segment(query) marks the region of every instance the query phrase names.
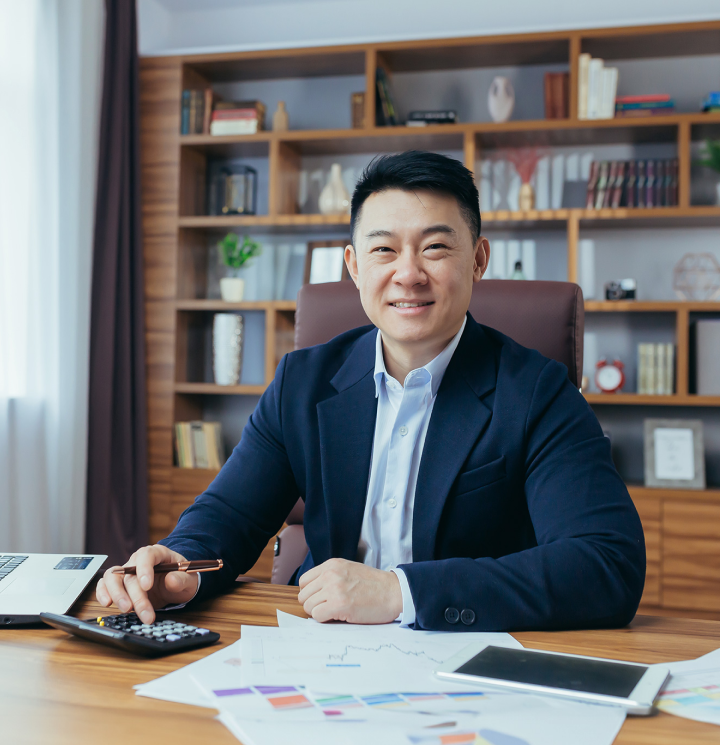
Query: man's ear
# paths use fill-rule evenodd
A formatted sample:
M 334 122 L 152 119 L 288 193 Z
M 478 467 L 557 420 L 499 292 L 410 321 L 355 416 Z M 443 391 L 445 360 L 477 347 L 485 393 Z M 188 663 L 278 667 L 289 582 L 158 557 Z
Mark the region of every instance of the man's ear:
M 476 282 L 480 281 L 487 270 L 489 264 L 490 252 L 490 245 L 488 240 L 484 236 L 479 236 L 475 249 L 473 275 L 473 281 Z
M 350 244 L 348 244 L 345 249 L 344 258 L 350 276 L 356 287 L 358 287 L 358 277 L 357 256 L 354 247 Z

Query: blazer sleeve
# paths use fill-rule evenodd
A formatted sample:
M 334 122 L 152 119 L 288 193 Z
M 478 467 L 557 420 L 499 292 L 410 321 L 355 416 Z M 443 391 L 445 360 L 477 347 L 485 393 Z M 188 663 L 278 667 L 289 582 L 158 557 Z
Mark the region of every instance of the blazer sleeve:
M 241 440 L 217 476 L 205 491 L 183 512 L 171 534 L 159 542 L 189 559 L 223 559 L 223 570 L 204 574 L 200 589 L 193 602 L 216 594 L 232 587 L 235 578 L 252 567 L 272 536 L 276 534 L 298 498 L 299 491 L 290 465 L 283 438 L 281 402 L 287 360 L 285 356 L 278 367 L 275 378 L 266 390 L 244 428 Z
M 548 361 L 538 376 L 525 426 L 525 495 L 538 546 L 497 558 L 456 558 L 403 565 L 416 607 L 415 628 L 458 631 L 580 628 L 627 625 L 635 615 L 643 589 L 645 574 L 645 547 L 642 527 L 635 507 L 611 459 L 610 446 L 592 410 L 567 377 L 566 368 L 555 361 Z M 450 624 L 444 616 L 447 608 L 473 611 L 475 622 Z

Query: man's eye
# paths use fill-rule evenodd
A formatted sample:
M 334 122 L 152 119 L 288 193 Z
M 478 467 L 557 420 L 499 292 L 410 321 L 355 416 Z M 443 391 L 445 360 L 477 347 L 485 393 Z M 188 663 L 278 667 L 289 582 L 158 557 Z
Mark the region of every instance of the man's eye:
M 428 249 L 444 249 L 448 247 L 444 244 L 440 243 L 437 243 L 427 246 Z
M 373 252 L 380 252 L 385 253 L 390 252 L 394 250 L 389 247 L 385 246 L 380 246 L 373 249 Z

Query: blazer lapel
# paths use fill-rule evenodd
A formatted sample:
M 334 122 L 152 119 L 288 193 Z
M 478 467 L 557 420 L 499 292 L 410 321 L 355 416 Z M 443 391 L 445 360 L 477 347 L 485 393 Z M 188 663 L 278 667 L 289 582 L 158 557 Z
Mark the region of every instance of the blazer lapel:
M 444 505 L 451 487 L 471 450 L 490 421 L 493 412 L 482 402 L 482 397 L 495 388 L 497 376 L 494 348 L 486 333 L 469 315 L 467 325 L 457 349 L 447 369 L 436 398 L 424 445 L 415 494 L 412 535 L 413 562 L 433 560 L 437 533 Z
M 339 394 L 317 404 L 319 426 L 322 481 L 328 520 L 331 556 L 355 560 L 362 524 L 366 499 L 377 410 L 374 376 L 376 329 L 372 330 L 358 339 L 346 361 L 331 381 Z

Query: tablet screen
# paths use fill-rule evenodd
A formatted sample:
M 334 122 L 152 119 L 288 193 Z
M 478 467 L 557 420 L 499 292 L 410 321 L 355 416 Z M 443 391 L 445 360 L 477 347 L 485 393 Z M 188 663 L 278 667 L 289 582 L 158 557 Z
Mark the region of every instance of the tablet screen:
M 484 650 L 457 669 L 457 673 L 596 694 L 627 698 L 648 669 L 643 665 L 620 664 L 608 661 L 583 659 L 538 653 L 531 650 L 512 649 L 488 646 Z

